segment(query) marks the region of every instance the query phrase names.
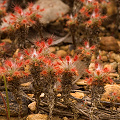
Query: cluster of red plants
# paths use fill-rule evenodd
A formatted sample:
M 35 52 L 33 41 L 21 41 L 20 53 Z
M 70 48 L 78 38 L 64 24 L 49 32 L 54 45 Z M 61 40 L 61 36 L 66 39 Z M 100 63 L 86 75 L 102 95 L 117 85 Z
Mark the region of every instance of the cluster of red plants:
M 54 106 L 55 103 L 51 103 L 51 96 L 53 96 L 52 99 L 55 99 L 54 88 L 56 82 L 58 81 L 62 83 L 61 81 L 65 81 L 63 82 L 66 83 L 66 78 L 65 80 L 64 74 L 65 74 L 69 75 L 66 77 L 71 80 L 70 83 L 71 84 L 72 83 L 72 79 L 74 75 L 77 75 L 77 70 L 75 69 L 74 62 L 78 59 L 77 55 L 72 59 L 67 55 L 65 59 L 59 58 L 54 54 L 50 52 L 49 47 L 52 43 L 52 38 L 49 38 L 47 43 L 46 44 L 43 40 L 42 42 L 37 41 L 36 44 L 36 48 L 34 48 L 26 49 L 16 54 L 11 58 L 1 59 L 1 61 L 2 63 L 0 68 L 1 76 L 5 76 L 10 87 L 10 90 L 13 91 L 14 96 L 15 94 L 16 99 L 22 95 L 17 94 L 19 93 L 20 82 L 20 78 L 27 76 L 31 73 L 32 76 L 34 80 L 33 83 L 33 87 L 36 87 L 33 89 L 37 90 L 35 94 L 37 96 L 34 98 L 38 99 L 35 101 L 38 102 L 39 101 L 39 97 L 42 92 L 46 93 L 46 94 L 48 97 L 50 113 L 52 114 L 51 106 Z M 25 70 L 25 66 L 28 65 L 29 65 L 30 70 L 27 72 Z M 21 105 L 21 99 L 20 99 L 17 101 L 19 105 L 20 103 Z M 4 43 L 1 43 L 0 45 L 4 47 Z M 59 87 L 58 89 L 62 86 L 57 86 Z M 42 75 L 42 80 L 41 78 Z M 15 92 L 16 90 L 16 94 Z M 52 94 L 51 92 L 52 90 Z
M 22 58 L 21 56 L 20 58 L 18 57 L 16 58 L 11 58 L 4 60 L 1 58 L 2 64 L 0 67 L 0 70 L 2 74 L 1 73 L 2 76 L 5 75 L 8 81 L 11 81 L 15 78 L 20 78 L 24 76 L 28 75 L 22 68 L 24 67 L 25 63 L 23 59 Z
M 109 3 L 104 0 L 99 1 L 99 2 L 96 0 L 79 0 L 83 3 L 83 7 L 78 11 L 80 12 L 78 12 L 74 15 L 69 15 L 71 16 L 67 15 L 66 18 L 68 19 L 67 24 L 68 25 L 79 24 L 79 20 L 81 24 L 82 23 L 88 26 L 91 26 L 95 24 L 96 25 L 101 25 L 103 20 L 107 18 L 107 17 L 106 15 L 102 15 L 102 9 L 104 9 L 107 5 Z M 78 17 L 81 16 L 80 18 Z
M 85 24 L 89 25 L 88 26 L 92 25 L 96 23 L 97 25 L 101 25 L 103 18 L 104 20 L 107 16 L 106 15 L 102 15 L 101 12 L 102 12 L 102 8 L 107 6 L 108 3 L 104 0 L 102 0 L 99 2 L 96 0 L 82 0 L 80 1 L 84 4 L 82 8 L 81 8 L 79 12 L 81 13 L 81 15 L 87 19 L 85 22 Z
M 113 83 L 113 81 L 109 76 L 110 70 L 107 68 L 102 68 L 102 67 L 99 63 L 95 63 L 95 70 L 93 71 L 89 71 L 88 69 L 86 70 L 89 75 L 89 78 L 86 78 L 87 84 L 90 85 L 98 85 L 103 86 L 107 83 L 111 83 L 109 84 Z
M 55 103 L 52 101 L 54 101 L 56 96 L 55 95 L 55 91 L 58 90 L 65 85 L 66 85 L 71 86 L 70 88 L 72 87 L 71 85 L 73 78 L 74 75 L 77 75 L 77 71 L 74 65 L 74 62 L 77 61 L 78 58 L 77 55 L 72 59 L 71 60 L 70 56 L 66 56 L 66 58 L 65 59 L 59 58 L 54 54 L 49 51 L 49 45 L 53 44 L 52 43 L 52 38 L 49 38 L 47 43 L 43 42 L 45 41 L 40 42 L 36 42 L 37 48 L 38 49 L 33 49 L 33 48 L 29 50 L 25 50 L 26 58 L 25 63 L 30 64 L 31 68 L 30 72 L 31 71 L 33 78 L 34 76 L 39 77 L 37 80 L 34 78 L 33 86 L 35 87 L 36 91 L 36 100 L 37 98 L 36 102 L 40 102 L 39 101 L 39 96 L 43 91 L 47 96 L 50 112 L 50 116 L 51 118 L 53 108 Z M 59 87 L 55 89 L 54 87 L 57 81 L 60 82 L 61 82 L 62 86 L 56 86 Z M 64 89 L 62 89 L 63 93 L 65 93 L 66 95 L 69 94 L 65 92 Z M 69 92 L 70 92 L 71 89 L 68 89 L 66 86 L 66 90 L 67 88 Z M 66 80 L 66 76 L 67 74 L 67 78 Z M 44 79 L 41 79 L 42 78 Z M 68 81 L 70 82 L 67 82 Z M 38 103 L 37 104 L 38 106 Z
M 54 86 L 57 81 L 61 82 L 61 86 L 57 89 L 62 88 L 62 95 L 65 102 L 69 102 L 69 96 L 71 91 L 72 85 L 72 80 L 74 79 L 73 75 L 74 76 L 78 75 L 77 71 L 74 65 L 74 61 L 75 63 L 78 59 L 78 57 L 76 54 L 73 59 L 69 56 L 66 56 L 65 59 L 61 58 L 62 57 L 59 58 L 54 54 L 50 52 L 49 47 L 52 43 L 52 38 L 49 38 L 47 43 L 43 41 L 41 42 L 38 41 L 34 44 L 36 44 L 36 48 L 24 49 L 26 50 L 22 51 L 12 58 L 4 60 L 1 57 L 2 65 L 0 66 L 0 70 L 1 76 L 5 76 L 7 79 L 8 83 L 12 83 L 13 84 L 11 81 L 17 82 L 15 80 L 19 83 L 20 78 L 25 77 L 23 76 L 28 76 L 31 71 L 32 76 L 34 79 L 34 87 L 39 87 L 37 88 L 33 88 L 37 90 L 36 91 L 35 95 L 36 95 L 35 99 L 39 99 L 40 94 L 43 92 L 47 92 L 48 93 L 50 112 L 52 114 L 53 107 L 52 109 L 50 108 L 54 106 L 55 103 L 51 103 L 51 97 L 53 100 L 55 95 L 54 92 Z M 34 24 L 42 17 L 40 13 L 45 10 L 44 9 L 40 9 L 40 5 L 34 6 L 33 4 L 29 4 L 27 11 L 22 10 L 21 8 L 17 6 L 14 8 L 15 12 L 11 13 L 7 16 L 9 18 L 4 18 L 2 19 L 3 25 L 2 23 L 1 31 L 15 31 L 21 27 L 24 26 L 25 30 L 26 29 L 30 27 Z M 102 20 L 106 18 L 107 17 L 99 13 L 101 13 L 101 8 L 107 5 L 107 3 L 103 0 L 99 2 L 95 0 L 79 0 L 83 3 L 83 7 L 79 10 L 79 14 L 81 14 L 83 22 L 85 25 L 90 26 L 94 24 L 101 25 L 102 21 Z M 87 84 L 92 86 L 93 85 L 99 85 L 103 86 L 107 83 L 111 83 L 114 82 L 110 79 L 109 75 L 109 71 L 110 72 L 108 68 L 102 68 L 99 63 L 95 63 L 95 70 L 93 71 L 86 70 L 90 78 L 86 78 Z M 95 46 L 90 47 L 89 42 L 84 42 L 85 47 L 80 47 L 78 48 L 84 56 L 90 56 L 93 54 L 93 50 L 95 50 Z M 78 21 L 77 14 L 73 15 L 75 16 L 67 16 L 67 20 L 68 18 L 67 24 L 70 25 L 77 24 Z M 25 70 L 24 71 L 25 66 L 26 65 L 30 65 L 30 70 L 28 74 Z M 4 44 L 6 43 L 1 43 L 0 46 L 0 50 L 4 52 Z M 5 14 L 5 8 L 1 6 L 0 11 L 1 12 L 2 10 Z M 117 93 L 113 93 L 110 99 L 113 100 L 113 99 L 116 94 Z M 44 85 L 42 87 L 42 83 L 48 86 L 45 86 L 49 90 L 45 91 L 46 90 Z M 4 2 L 0 5 L 4 6 L 5 2 Z M 38 106 L 39 104 L 39 100 L 35 100 L 38 102 Z M 41 90 L 40 92 L 38 91 Z
M 73 59 L 71 58 L 69 57 L 71 56 L 66 56 L 65 60 L 63 60 L 60 56 L 60 61 L 62 62 L 59 62 L 60 67 L 61 65 L 62 71 L 67 72 L 69 72 L 75 75 L 78 75 L 77 71 L 74 65 L 74 62 L 78 60 L 78 56 L 76 54 Z
M 14 8 L 15 12 L 14 13 L 10 13 L 8 16 L 3 18 L 2 21 L 3 23 L 1 27 L 1 31 L 6 31 L 10 30 L 8 31 L 16 30 L 23 26 L 25 26 L 26 29 L 30 27 L 34 24 L 36 23 L 36 21 L 42 17 L 40 13 L 43 11 L 44 11 L 44 9 L 40 9 L 40 6 L 39 5 L 35 6 L 31 3 L 30 5 L 29 3 L 28 9 L 26 11 L 19 7 L 20 6 L 15 6 Z
M 55 73 L 55 75 L 59 75 L 64 71 L 68 71 L 74 73 L 78 74 L 77 73 L 77 72 L 75 68 L 74 63 L 78 58 L 77 55 L 75 56 L 73 60 L 69 57 L 71 56 L 66 56 L 66 59 L 65 60 L 60 57 L 58 60 L 58 58 L 55 54 L 51 53 L 49 49 L 49 44 L 50 46 L 52 42 L 52 38 L 49 38 L 47 43 L 43 42 L 45 41 L 40 42 L 36 42 L 37 49 L 32 48 L 27 50 L 27 49 L 24 50 L 26 58 L 27 58 L 25 62 L 27 64 L 35 64 L 37 67 L 38 63 L 43 63 L 39 65 L 41 66 L 40 67 L 43 69 L 41 73 L 43 75 L 47 75 L 50 71 L 54 71 Z
M 70 16 L 68 15 L 64 18 L 68 19 L 67 23 L 65 23 L 69 26 L 75 24 L 77 24 L 77 14 L 73 16 L 71 14 Z

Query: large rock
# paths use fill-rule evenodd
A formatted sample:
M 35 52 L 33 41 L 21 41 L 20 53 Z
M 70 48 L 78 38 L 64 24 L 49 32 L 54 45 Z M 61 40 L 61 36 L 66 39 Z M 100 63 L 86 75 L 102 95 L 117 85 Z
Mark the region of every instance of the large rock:
M 46 9 L 42 12 L 41 11 L 42 18 L 40 19 L 42 23 L 47 24 L 53 21 L 54 21 L 60 17 L 61 17 L 62 14 L 66 14 L 69 10 L 69 6 L 65 4 L 60 0 L 39 0 L 35 3 L 35 7 L 36 5 L 40 5 L 41 10 L 42 9 Z
M 110 51 L 118 52 L 119 50 L 119 46 L 117 41 L 114 37 L 110 36 L 111 37 L 101 37 L 100 44 L 100 48 L 101 50 Z

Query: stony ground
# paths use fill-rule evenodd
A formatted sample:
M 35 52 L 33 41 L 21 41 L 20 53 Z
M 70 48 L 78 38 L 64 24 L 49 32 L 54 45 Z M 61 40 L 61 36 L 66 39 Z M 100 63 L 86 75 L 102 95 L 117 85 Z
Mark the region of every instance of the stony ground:
M 53 21 L 57 19 L 60 15 L 61 12 L 65 14 L 69 11 L 70 8 L 59 0 L 56 3 L 56 0 L 52 0 L 48 2 L 49 1 L 45 0 L 45 4 L 42 0 L 38 0 L 40 1 L 36 4 L 43 4 L 43 8 L 44 7 L 48 10 L 44 11 L 47 13 L 43 13 L 44 16 L 42 20 L 44 24 L 50 24 L 47 29 L 47 33 L 45 30 L 42 34 L 46 37 L 53 35 L 53 31 L 56 33 L 54 39 L 56 42 L 58 39 L 58 43 L 54 42 L 53 41 L 54 45 L 50 47 L 50 51 L 56 54 L 56 55 L 64 57 L 69 54 L 69 55 L 73 56 L 75 54 L 75 50 L 73 48 L 72 44 L 71 36 L 66 34 L 60 33 L 61 31 L 61 29 L 56 29 L 60 27 L 60 24 L 56 22 L 54 23 Z M 111 70 L 110 77 L 115 80 L 118 85 L 114 86 L 110 86 L 110 88 L 109 85 L 105 88 L 108 88 L 109 87 L 108 91 L 103 96 L 102 100 L 107 101 L 108 101 L 107 97 L 106 97 L 108 92 L 110 92 L 117 86 L 118 90 L 120 90 L 120 65 L 120 32 L 115 32 L 116 27 L 114 23 L 107 25 L 104 23 L 105 25 L 100 28 L 104 31 L 106 32 L 101 33 L 100 38 L 100 44 L 99 54 L 101 57 L 101 61 L 104 67 L 108 67 Z M 27 108 L 27 111 L 29 108 L 29 111 L 30 115 L 23 118 L 20 120 L 47 120 L 47 116 L 46 114 L 40 115 L 42 114 L 33 114 L 36 108 L 35 109 L 35 104 L 31 103 L 33 104 L 26 104 Z M 78 91 L 70 94 L 77 98 L 82 98 L 86 96 L 86 94 L 80 92 L 80 90 L 86 90 L 87 83 L 86 85 L 84 78 L 81 79 L 80 75 L 77 82 L 76 80 L 76 85 L 78 86 L 73 86 L 73 90 L 74 90 Z M 108 15 L 112 16 L 112 15 L 116 14 L 116 8 L 114 4 L 112 2 L 108 7 Z M 92 71 L 94 69 L 95 65 L 92 61 L 93 60 L 94 60 L 96 56 L 92 56 L 92 57 L 91 62 L 88 69 Z M 26 88 L 31 86 L 31 80 L 26 80 L 24 84 L 21 84 L 22 87 Z M 59 118 L 59 116 L 55 117 L 54 115 L 53 120 L 72 120 L 72 119 L 65 117 Z M 29 36 L 30 41 L 34 41 L 34 39 L 36 36 L 35 34 L 31 32 Z M 7 42 L 9 45 L 13 43 L 12 42 L 10 39 L 4 39 L 1 41 Z M 0 116 L 0 120 L 6 120 L 6 117 L 2 116 Z M 11 117 L 11 120 L 17 120 L 17 117 Z M 8 54 L 11 53 L 11 47 L 10 49 L 9 47 Z M 32 99 L 33 95 L 34 94 L 28 94 Z M 59 15 L 55 14 L 54 11 L 57 11 Z M 79 68 L 77 69 L 80 71 L 78 71 L 81 75 L 81 72 Z M 50 13 L 54 13 L 52 17 Z M 79 119 L 77 120 L 81 120 L 83 119 Z M 111 4 L 112 6 L 112 7 L 110 6 Z M 30 37 L 33 36 L 33 38 Z M 105 36 L 107 37 L 102 37 Z

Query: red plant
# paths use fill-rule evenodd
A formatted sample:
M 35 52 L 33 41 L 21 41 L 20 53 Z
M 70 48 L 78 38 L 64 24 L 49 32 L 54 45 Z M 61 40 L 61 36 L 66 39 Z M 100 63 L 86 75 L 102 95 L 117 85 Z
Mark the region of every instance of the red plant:
M 5 0 L 1 3 L 0 4 L 0 15 L 5 15 L 6 13 L 6 6 L 5 8 L 6 1 Z
M 113 83 L 113 81 L 109 76 L 110 70 L 107 68 L 102 68 L 99 63 L 96 63 L 95 67 L 96 67 L 94 71 L 92 71 L 86 70 L 87 74 L 88 72 L 89 78 L 86 78 L 87 84 L 90 85 L 105 85 L 107 83 Z
M 68 15 L 65 17 L 68 19 L 67 24 L 69 26 L 77 23 L 77 14 L 73 16 L 71 14 L 70 16 Z
M 49 37 L 51 38 L 48 38 L 47 42 L 41 41 L 43 42 L 36 41 L 36 43 L 35 43 L 38 48 L 38 51 L 41 52 L 41 56 L 47 57 L 48 58 L 52 58 L 52 59 L 56 58 L 55 54 L 51 53 L 49 49 L 49 47 L 52 43 L 53 41 L 53 37 Z
M 101 14 L 101 10 L 104 5 L 105 8 L 108 3 L 107 2 L 103 0 L 104 1 L 99 1 L 99 2 L 95 0 L 79 0 L 83 3 L 83 7 L 79 10 L 81 16 L 80 24 L 81 23 L 82 23 L 88 26 L 91 26 L 95 24 L 100 25 L 101 25 L 103 19 L 104 19 L 108 16 L 102 15 Z M 70 15 L 71 16 L 67 15 L 66 18 L 68 19 L 67 24 L 68 25 L 76 24 L 78 23 L 79 25 L 79 15 L 78 15 L 79 13 L 76 13 L 74 16 Z
M 44 58 L 43 61 L 44 65 L 43 70 L 41 73 L 43 75 L 45 75 L 54 74 L 54 76 L 57 69 L 54 68 L 56 68 L 56 64 L 52 63 L 54 62 L 50 60 L 52 59 Z
M 108 16 L 102 15 L 101 14 L 101 9 L 104 4 L 104 6 L 107 5 L 107 2 L 104 1 L 103 3 L 103 1 L 99 2 L 94 0 L 90 0 L 86 1 L 87 0 L 81 0 L 82 3 L 83 1 L 84 6 L 80 9 L 80 13 L 81 13 L 83 17 L 86 17 L 90 19 L 84 22 L 84 23 L 89 26 L 94 25 L 94 24 L 101 25 L 103 19 L 104 19 Z
M 44 60 L 47 58 L 55 58 L 55 55 L 54 54 L 50 52 L 49 47 L 50 44 L 51 46 L 52 42 L 52 38 L 49 38 L 47 43 L 46 44 L 43 40 L 42 42 L 37 41 L 35 42 L 37 49 L 32 48 L 27 50 L 26 48 L 24 51 L 25 55 L 28 55 L 26 56 L 27 60 L 27 62 L 26 60 L 27 63 L 29 58 L 29 62 L 35 62 L 33 63 L 37 62 L 41 62 L 40 61 L 46 62 Z
M 14 7 L 15 13 L 11 13 L 6 17 L 8 18 L 3 18 L 3 23 L 1 27 L 1 30 L 4 31 L 11 30 L 15 30 L 21 27 L 21 26 L 25 26 L 27 28 L 31 27 L 31 26 L 37 22 L 35 21 L 39 19 L 43 16 L 40 15 L 40 12 L 44 11 L 42 10 L 37 6 L 38 7 L 34 8 L 36 6 L 31 6 L 31 5 L 27 8 L 30 8 L 26 11 L 23 11 L 22 8 L 21 8 L 18 6 L 16 6 Z
M 95 46 L 94 45 L 90 47 L 89 44 L 90 43 L 86 41 L 85 43 L 84 41 L 84 45 L 86 46 L 82 47 L 78 47 L 78 50 L 81 50 L 82 54 L 84 54 L 86 56 L 92 55 L 93 51 L 94 49 L 95 51 Z
M 7 77 L 8 81 L 14 80 L 13 79 L 13 77 L 15 77 L 19 78 L 24 76 L 27 75 L 23 73 L 26 73 L 22 70 L 20 69 L 25 66 L 24 65 L 24 64 L 23 60 L 18 59 L 20 60 L 16 59 L 7 59 L 9 60 L 5 60 L 3 64 L 3 68 L 2 66 L 1 69 L 0 69 L 2 73 L 5 73 L 3 74 Z
M 39 60 L 42 58 L 41 54 L 42 50 L 40 50 L 40 51 L 32 48 L 30 49 L 27 50 L 27 49 L 24 50 L 26 57 L 27 58 L 26 63 L 35 62 L 41 61 Z
M 77 55 L 72 59 L 71 60 L 70 56 L 65 56 L 67 57 L 63 60 L 60 56 L 59 60 L 60 58 L 60 63 L 58 62 L 60 64 L 60 68 L 61 68 L 63 72 L 70 72 L 74 74 L 74 75 L 78 75 L 77 71 L 74 65 L 74 62 L 78 60 L 78 56 Z

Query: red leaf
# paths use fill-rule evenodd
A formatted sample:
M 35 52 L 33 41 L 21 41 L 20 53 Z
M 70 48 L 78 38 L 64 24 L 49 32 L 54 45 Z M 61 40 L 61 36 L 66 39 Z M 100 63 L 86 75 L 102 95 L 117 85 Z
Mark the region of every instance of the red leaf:
M 87 69 L 86 68 L 86 72 L 90 74 L 92 73 Z
M 74 62 L 78 60 L 78 56 L 76 55 L 73 60 L 74 60 Z
M 95 46 L 91 46 L 90 48 L 91 50 L 95 49 Z
M 91 85 L 93 80 L 94 79 L 90 78 L 87 80 L 87 84 L 90 85 Z
M 110 71 L 107 67 L 102 70 L 105 72 L 109 72 Z
M 36 14 L 37 19 L 38 18 L 42 18 L 42 16 L 38 14 Z
M 63 62 L 62 58 L 60 56 L 59 59 Z
M 86 0 L 81 0 L 79 1 L 84 2 Z
M 13 65 L 11 61 L 10 60 L 6 60 L 5 62 L 5 66 L 6 65 L 10 67 L 14 66 Z
M 26 50 L 23 51 L 28 55 L 29 55 L 28 51 Z
M 70 61 L 70 56 L 66 56 L 67 63 L 68 62 Z
M 99 9 L 97 8 L 94 9 L 95 13 L 98 13 Z
M 39 55 L 42 51 L 42 48 L 40 48 L 39 53 Z
M 3 20 L 3 21 L 7 23 L 7 21 L 4 17 Z
M 109 77 L 108 76 L 108 81 L 111 83 L 113 83 L 113 80 Z
M 4 46 L 5 44 L 5 42 L 1 42 L 3 43 L 0 43 L 0 46 Z
M 40 9 L 40 12 L 44 11 L 46 9 Z
M 51 45 L 53 41 L 52 37 L 51 39 L 50 37 L 48 40 L 48 45 Z
M 40 7 L 38 4 L 36 7 L 37 11 Z

